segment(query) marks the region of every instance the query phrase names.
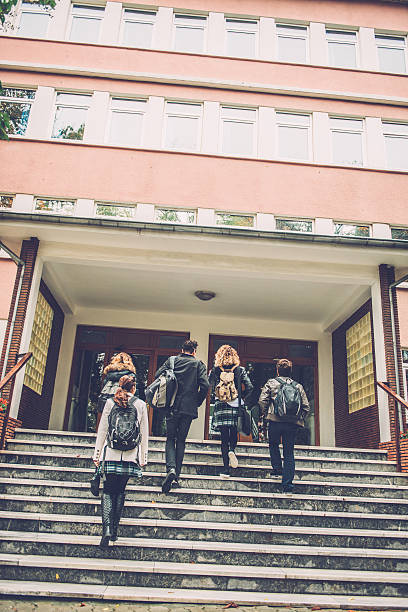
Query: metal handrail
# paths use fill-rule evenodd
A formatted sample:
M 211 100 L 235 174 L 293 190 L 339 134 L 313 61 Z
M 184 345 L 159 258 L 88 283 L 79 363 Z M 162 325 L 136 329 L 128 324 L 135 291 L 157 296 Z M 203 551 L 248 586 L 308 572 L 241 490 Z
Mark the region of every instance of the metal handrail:
M 9 383 L 14 384 L 15 378 L 17 374 L 26 364 L 32 356 L 32 352 L 26 352 L 19 360 L 7 374 L 0 382 L 0 391 Z M 8 403 L 5 413 L 3 423 L 2 429 L 0 433 L 0 449 L 4 448 L 4 443 L 5 439 L 10 409 L 10 403 Z
M 397 470 L 401 472 L 401 458 L 400 437 L 400 433 L 399 412 L 398 405 L 401 404 L 408 411 L 408 402 L 404 399 L 398 394 L 390 388 L 388 384 L 384 382 L 377 381 L 377 385 L 386 392 L 388 396 L 394 400 L 394 412 L 395 434 L 396 452 L 396 456 Z M 405 419 L 403 419 L 403 425 L 405 428 Z

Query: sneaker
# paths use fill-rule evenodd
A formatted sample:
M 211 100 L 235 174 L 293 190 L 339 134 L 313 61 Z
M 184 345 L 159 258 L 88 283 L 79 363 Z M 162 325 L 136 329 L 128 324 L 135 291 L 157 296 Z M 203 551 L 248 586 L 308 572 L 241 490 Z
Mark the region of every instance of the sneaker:
M 236 468 L 238 467 L 238 460 L 236 456 L 234 451 L 230 450 L 228 454 L 230 466 L 235 469 Z
M 177 479 L 176 474 L 174 468 L 167 473 L 167 474 L 162 484 L 162 492 L 166 494 L 170 491 L 173 481 Z
M 181 488 L 181 486 L 179 480 L 176 478 L 171 484 L 171 489 L 177 489 Z
M 222 479 L 226 479 L 230 477 L 230 474 L 227 472 L 220 472 L 219 477 Z

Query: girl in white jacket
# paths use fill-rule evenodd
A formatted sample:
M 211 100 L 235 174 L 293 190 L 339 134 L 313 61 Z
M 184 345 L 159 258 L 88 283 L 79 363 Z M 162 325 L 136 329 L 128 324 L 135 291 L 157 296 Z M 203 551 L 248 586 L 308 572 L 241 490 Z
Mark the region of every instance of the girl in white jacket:
M 99 545 L 106 548 L 109 544 L 109 540 L 116 541 L 118 536 L 118 528 L 123 509 L 125 498 L 125 488 L 130 476 L 141 477 L 142 473 L 141 468 L 146 465 L 148 452 L 148 418 L 146 404 L 138 398 L 135 403 L 141 436 L 140 444 L 133 449 L 124 451 L 112 449 L 107 445 L 108 417 L 115 403 L 123 408 L 127 407 L 129 399 L 133 397 L 136 388 L 134 376 L 124 375 L 119 381 L 119 387 L 113 399 L 108 399 L 105 404 L 99 426 L 93 458 L 94 463 L 98 467 L 103 456 L 104 458 L 104 485 L 101 502 L 101 507 L 103 534 Z

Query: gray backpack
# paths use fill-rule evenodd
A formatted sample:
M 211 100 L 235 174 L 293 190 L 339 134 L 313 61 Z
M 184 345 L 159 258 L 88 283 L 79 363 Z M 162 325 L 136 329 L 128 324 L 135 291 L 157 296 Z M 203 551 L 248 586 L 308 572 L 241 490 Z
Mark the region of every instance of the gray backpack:
M 292 379 L 290 383 L 280 377 L 276 377 L 276 380 L 280 383 L 280 387 L 276 396 L 274 399 L 274 410 L 275 414 L 281 417 L 287 416 L 290 417 L 296 417 L 299 415 L 301 407 L 301 397 L 297 382 Z

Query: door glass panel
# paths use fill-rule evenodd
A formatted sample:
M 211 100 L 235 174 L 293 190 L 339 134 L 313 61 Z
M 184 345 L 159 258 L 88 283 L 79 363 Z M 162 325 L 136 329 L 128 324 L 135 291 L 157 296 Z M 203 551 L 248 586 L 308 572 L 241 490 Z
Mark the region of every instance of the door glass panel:
M 161 436 L 166 437 L 166 424 L 163 412 L 158 410 L 153 410 L 152 423 L 152 427 L 151 436 Z M 157 355 L 157 371 L 165 362 L 168 359 L 169 355 Z
M 187 338 L 186 336 L 168 335 L 160 335 L 159 340 L 159 347 L 162 348 L 181 349 L 182 344 Z M 157 359 L 161 359 L 160 355 Z M 165 356 L 164 360 L 168 358 Z M 160 367 L 158 364 L 158 368 Z
M 148 382 L 149 369 L 150 363 L 150 355 L 133 353 L 129 353 L 136 370 L 136 374 L 137 386 L 136 393 L 139 398 L 145 401 L 145 390 L 147 386 Z
M 306 344 L 297 343 L 295 344 L 289 344 L 288 348 L 289 358 L 291 359 L 299 357 L 306 358 L 314 358 L 314 348 L 312 344 Z
M 275 362 L 262 362 L 248 361 L 246 367 L 246 369 L 254 388 L 250 401 L 250 408 L 252 415 L 256 422 L 259 422 L 260 412 L 259 406 L 257 403 L 262 389 L 267 380 L 276 376 L 276 367 Z M 259 431 L 260 435 L 259 441 L 261 442 L 266 441 L 265 435 L 263 431 Z
M 70 414 L 68 428 L 69 431 L 87 432 L 96 432 L 96 426 L 97 404 L 101 388 L 101 384 L 105 353 L 88 350 L 81 350 L 77 360 L 77 368 L 74 381 L 71 400 Z

